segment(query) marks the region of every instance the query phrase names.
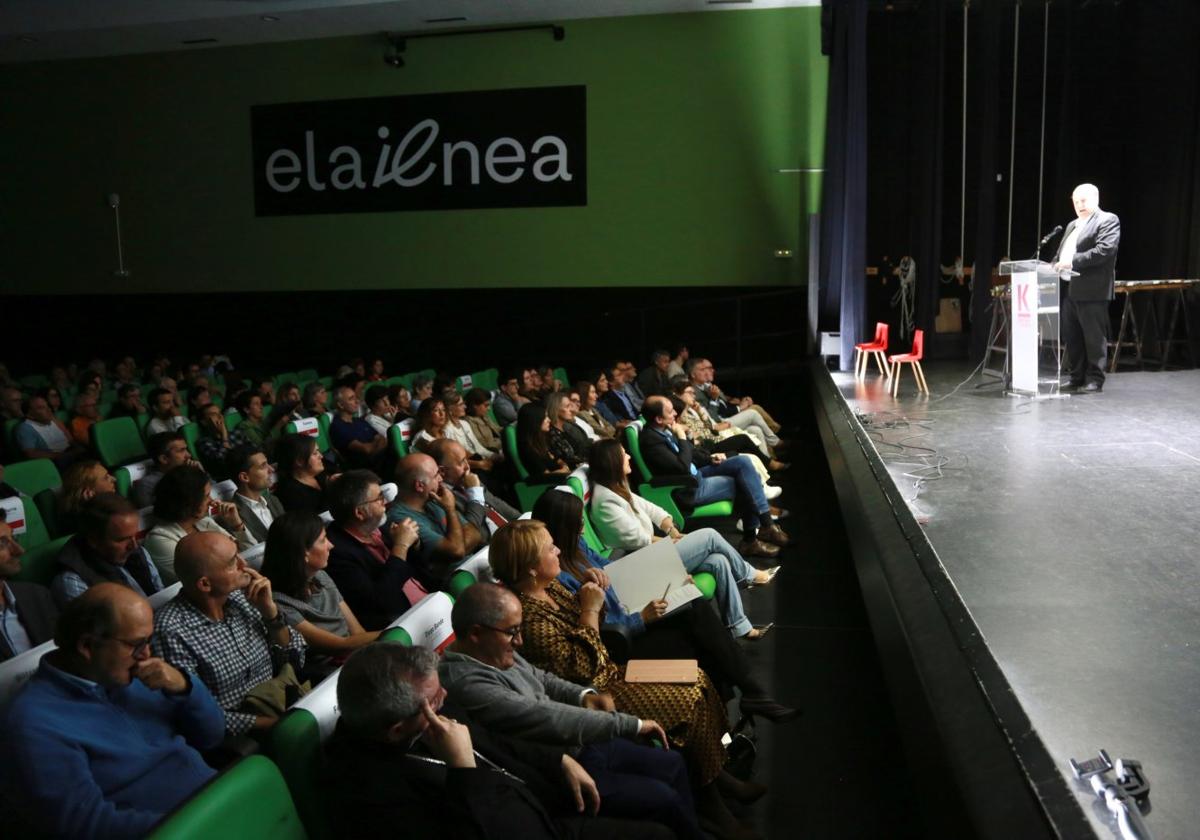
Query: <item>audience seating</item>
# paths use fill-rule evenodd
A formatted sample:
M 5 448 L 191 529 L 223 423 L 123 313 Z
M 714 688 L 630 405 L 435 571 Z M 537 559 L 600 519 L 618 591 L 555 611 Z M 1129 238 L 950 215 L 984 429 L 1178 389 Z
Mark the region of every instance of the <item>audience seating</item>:
M 637 494 L 651 501 L 671 514 L 678 528 L 683 530 L 685 526 L 685 517 L 672 495 L 672 491 L 680 489 L 692 482 L 692 476 L 666 476 L 654 477 L 641 456 L 638 435 L 639 429 L 632 425 L 625 428 L 625 446 L 629 453 L 636 472 L 631 478 L 640 477 L 641 481 L 637 488 Z M 732 501 L 723 500 L 706 504 L 692 509 L 688 516 L 693 519 L 731 516 L 733 512 Z
M 14 579 L 20 581 L 26 581 L 48 586 L 57 573 L 57 557 L 64 545 L 70 540 L 72 535 L 65 535 L 52 540 L 45 541 L 27 548 L 21 558 L 21 571 Z
M 27 496 L 34 497 L 44 490 L 62 487 L 61 477 L 54 462 L 45 458 L 40 458 L 18 462 L 4 467 L 4 481 Z
M 281 772 L 309 836 L 317 840 L 335 836 L 326 803 L 318 784 L 320 766 L 323 760 L 322 746 L 333 733 L 338 719 L 337 688 L 340 669 L 319 683 L 311 692 L 296 703 L 271 731 L 268 750 Z
M 18 544 L 27 551 L 50 541 L 49 533 L 38 509 L 31 499 L 19 496 L 0 500 L 0 506 L 6 509 L 6 522 L 11 528 Z
M 279 768 L 265 756 L 253 755 L 242 759 L 212 780 L 165 819 L 149 836 L 154 840 L 193 840 L 200 837 L 221 837 L 225 840 L 304 840 L 308 836 Z
M 101 462 L 110 469 L 132 462 L 146 459 L 147 454 L 143 440 L 135 421 L 127 416 L 115 419 L 101 421 L 92 426 L 90 431 L 92 444 Z
M 394 424 L 388 428 L 388 438 L 390 446 L 397 459 L 405 457 L 409 454 L 409 450 L 408 443 L 400 424 Z M 411 424 L 411 421 L 403 421 L 403 422 Z
M 328 424 L 322 424 L 320 418 L 306 418 L 289 422 L 284 429 L 285 434 L 299 434 L 316 438 L 319 451 L 324 454 L 331 448 L 327 430 Z
M 199 427 L 198 423 L 193 421 L 188 423 L 181 427 L 179 431 L 183 436 L 190 453 L 194 459 L 199 460 L 199 453 L 196 445 L 199 435 Z
M 504 452 L 517 474 L 518 479 L 513 486 L 518 498 L 518 507 L 524 512 L 531 511 L 538 498 L 549 488 L 559 483 L 563 477 L 558 475 L 536 480 L 530 478 L 530 474 L 521 461 L 518 450 L 515 424 L 502 428 L 502 437 Z
M 154 462 L 150 458 L 123 466 L 117 469 L 114 474 L 116 490 L 121 496 L 128 498 L 135 483 L 143 478 Z
M 380 635 L 380 640 L 397 641 L 409 646 L 416 644 L 432 648 L 440 652 L 455 639 L 450 622 L 453 599 L 447 592 L 432 592 L 407 611 Z
M 465 589 L 480 580 L 492 580 L 489 562 L 489 547 L 484 546 L 458 565 L 450 577 L 445 589 L 452 599 L 457 599 Z

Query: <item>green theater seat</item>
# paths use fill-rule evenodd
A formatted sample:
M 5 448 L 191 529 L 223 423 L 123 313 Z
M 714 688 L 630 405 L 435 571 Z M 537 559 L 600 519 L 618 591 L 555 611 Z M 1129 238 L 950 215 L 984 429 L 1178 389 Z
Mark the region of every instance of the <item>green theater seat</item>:
M 685 526 L 685 516 L 672 495 L 673 491 L 681 490 L 685 486 L 680 482 L 683 477 L 663 477 L 655 478 L 642 458 L 638 436 L 639 429 L 634 424 L 625 428 L 625 445 L 633 462 L 636 473 L 631 478 L 641 478 L 637 491 L 639 495 L 651 501 L 671 514 L 678 528 L 682 530 Z M 692 519 L 724 517 L 733 515 L 732 501 L 724 500 L 706 504 L 692 509 L 686 516 Z
M 135 461 L 143 460 L 148 456 L 136 422 L 129 416 L 101 421 L 91 427 L 91 441 L 102 463 L 110 469 Z

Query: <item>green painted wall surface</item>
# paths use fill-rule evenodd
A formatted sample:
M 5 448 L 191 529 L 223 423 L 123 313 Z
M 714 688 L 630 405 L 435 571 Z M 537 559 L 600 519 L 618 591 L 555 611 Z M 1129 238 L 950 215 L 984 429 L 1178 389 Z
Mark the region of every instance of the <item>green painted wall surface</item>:
M 382 39 L 363 37 L 4 67 L 0 72 L 3 184 L 0 199 L 0 282 L 5 292 L 40 293 L 590 285 L 790 285 L 805 282 L 800 202 L 814 212 L 819 202 L 819 176 L 778 173 L 780 169 L 822 166 L 827 64 L 819 49 L 818 7 L 571 21 L 563 43 L 533 32 L 410 41 L 404 70 L 385 67 Z M 355 214 L 256 218 L 253 212 L 249 111 L 252 104 L 564 84 L 587 85 L 589 204 L 585 207 Z M 113 215 L 104 197 L 119 192 L 126 262 L 133 275 L 119 282 L 110 277 L 116 261 Z M 791 248 L 792 259 L 775 258 L 776 248 Z

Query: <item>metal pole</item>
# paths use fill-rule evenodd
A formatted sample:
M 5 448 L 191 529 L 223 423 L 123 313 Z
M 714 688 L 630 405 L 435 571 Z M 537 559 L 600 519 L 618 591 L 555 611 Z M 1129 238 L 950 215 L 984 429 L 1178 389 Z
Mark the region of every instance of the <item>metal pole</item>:
M 1006 243 L 1006 256 L 1011 257 L 1012 253 L 1011 240 L 1012 234 L 1013 200 L 1015 165 L 1015 134 L 1017 107 L 1019 57 L 1018 49 L 1019 45 L 1019 27 L 1021 0 L 1017 0 L 1015 7 L 1014 24 L 1013 69 L 1011 121 L 1010 138 L 1010 157 L 1007 236 Z

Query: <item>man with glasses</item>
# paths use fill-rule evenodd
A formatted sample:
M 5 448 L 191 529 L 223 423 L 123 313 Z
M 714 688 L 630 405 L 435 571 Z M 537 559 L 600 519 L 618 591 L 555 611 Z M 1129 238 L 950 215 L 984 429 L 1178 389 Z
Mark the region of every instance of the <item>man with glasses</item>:
M 303 667 L 306 645 L 300 633 L 288 626 L 273 599 L 270 580 L 248 567 L 238 552 L 237 544 L 225 534 L 197 530 L 178 541 L 173 562 L 182 587 L 178 595 L 160 609 L 154 619 L 154 651 L 176 667 L 193 672 L 205 683 L 225 713 L 225 728 L 228 735 L 261 734 L 273 726 L 291 700 L 304 692 L 296 674 Z
M 5 805 L 4 829 L 12 836 L 105 837 L 142 836 L 215 774 L 197 752 L 215 747 L 223 738 L 224 716 L 203 682 L 150 653 L 154 616 L 148 601 L 125 586 L 102 582 L 69 604 L 59 619 L 54 636 L 59 649 L 43 657 L 34 676 L 0 715 L 0 799 Z
M 142 414 L 147 412 L 142 402 L 141 388 L 135 383 L 127 383 L 120 386 L 117 391 L 117 401 L 109 412 L 108 420 L 123 417 L 129 417 L 136 420 Z
M 430 592 L 421 582 L 407 560 L 418 538 L 418 526 L 410 519 L 402 519 L 387 525 L 387 508 L 377 475 L 366 470 L 350 470 L 329 485 L 327 497 L 333 522 L 325 532 L 332 545 L 327 572 L 334 581 L 343 598 L 366 630 L 380 630 Z
M 765 445 L 773 455 L 780 442 L 778 434 L 780 426 L 761 406 L 756 405 L 751 397 L 736 398 L 727 396 L 714 382 L 715 368 L 710 359 L 696 358 L 689 368 L 689 378 L 695 389 L 697 402 L 703 406 L 715 423 L 726 421 L 733 427 L 746 431 L 761 445 Z
M 444 655 L 437 672 L 451 702 L 466 711 L 477 725 L 503 735 L 564 747 L 595 781 L 603 815 L 647 820 L 663 824 L 679 838 L 701 838 L 682 754 L 632 742 L 632 738 L 645 737 L 668 743 L 659 723 L 616 711 L 611 695 L 567 681 L 531 665 L 515 650 L 522 642 L 522 614 L 521 602 L 508 590 L 496 584 L 478 583 L 465 590 L 454 605 L 451 620 L 456 639 Z

